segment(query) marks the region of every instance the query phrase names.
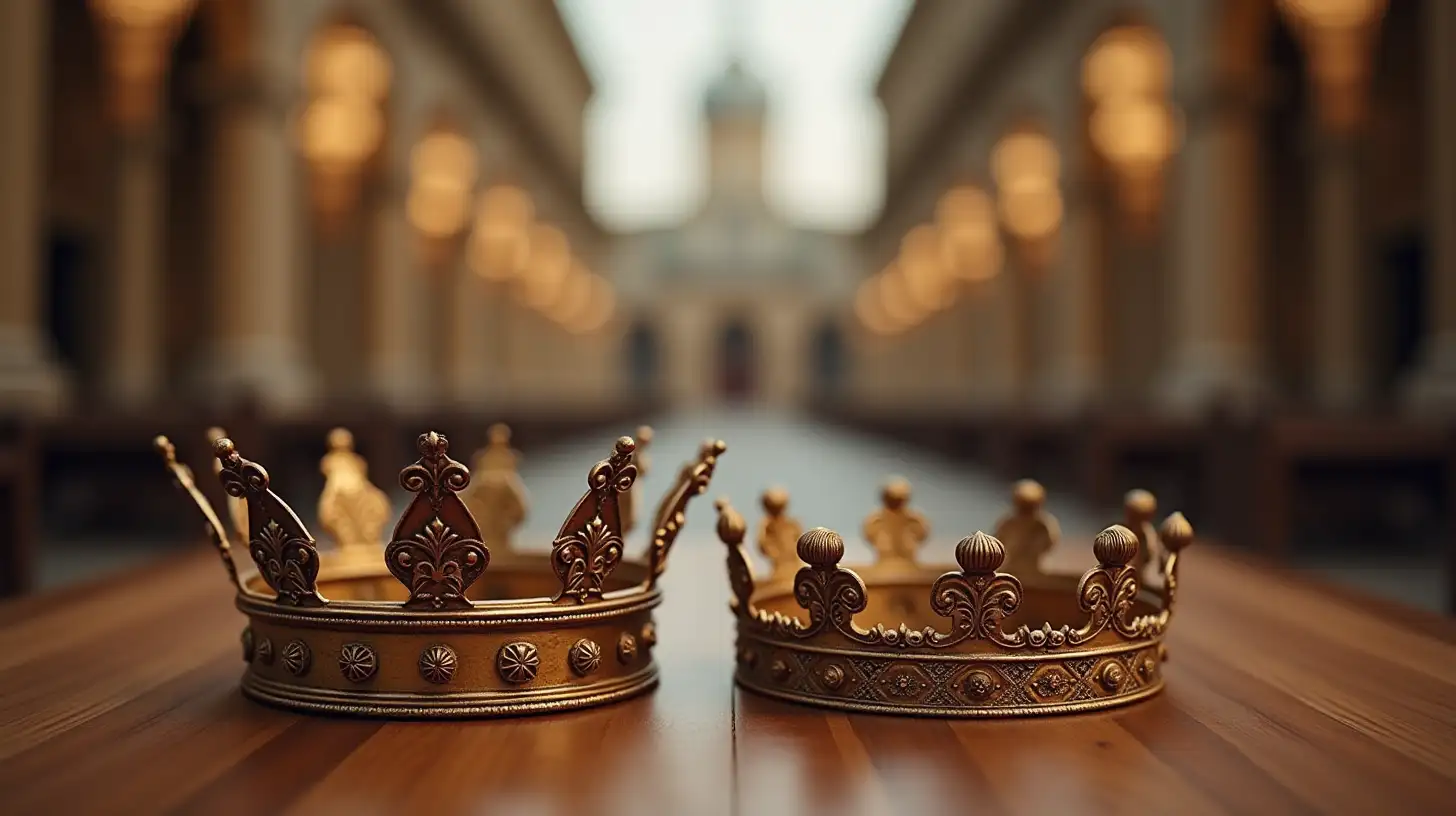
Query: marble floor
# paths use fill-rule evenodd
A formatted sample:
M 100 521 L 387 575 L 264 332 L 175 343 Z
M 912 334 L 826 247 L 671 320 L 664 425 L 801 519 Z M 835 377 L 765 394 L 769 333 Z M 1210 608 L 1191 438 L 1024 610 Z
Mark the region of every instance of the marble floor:
M 660 419 L 651 450 L 652 471 L 642 483 L 646 506 L 654 506 L 683 461 L 693 456 L 702 440 L 712 435 L 729 443 L 707 498 L 728 495 L 753 524 L 759 514 L 758 495 L 769 486 L 783 487 L 791 493 L 790 513 L 807 526 L 825 526 L 842 532 L 850 549 L 847 562 L 869 557 L 859 532 L 864 517 L 878 506 L 878 488 L 891 474 L 906 477 L 913 486 L 912 503 L 930 519 L 933 532 L 926 559 L 948 561 L 956 540 L 979 529 L 991 530 L 1008 505 L 1008 485 L 947 458 L 804 418 L 766 412 L 738 411 L 680 414 Z M 545 546 L 584 489 L 587 469 L 610 451 L 611 438 L 574 439 L 536 453 L 521 463 L 522 475 L 530 491 L 531 513 L 519 536 L 523 546 Z M 1305 558 L 1295 565 L 1332 581 L 1430 609 L 1442 609 L 1446 576 L 1438 559 L 1425 558 L 1369 563 L 1341 557 Z M 185 541 L 42 541 L 41 587 L 56 587 L 168 556 L 190 545 Z M 1119 519 L 1117 507 L 1098 511 L 1069 497 L 1052 494 L 1047 506 L 1060 520 L 1065 538 L 1054 559 L 1070 568 L 1090 560 L 1089 538 L 1097 529 Z M 717 546 L 711 534 L 711 501 L 699 500 L 693 507 L 681 546 Z M 311 524 L 312 497 L 287 497 Z M 641 530 L 628 550 L 646 546 Z M 395 496 L 396 507 L 403 507 L 404 494 Z

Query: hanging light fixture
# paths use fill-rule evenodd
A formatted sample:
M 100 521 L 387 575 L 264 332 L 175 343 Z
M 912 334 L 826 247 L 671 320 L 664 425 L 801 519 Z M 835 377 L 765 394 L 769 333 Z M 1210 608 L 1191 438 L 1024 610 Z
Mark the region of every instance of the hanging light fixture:
M 99 23 L 109 81 L 109 102 L 113 118 L 124 128 L 147 126 L 155 121 L 160 103 L 161 85 L 169 63 L 172 45 L 195 7 L 197 0 L 91 0 L 90 6 Z
M 1370 72 L 1371 54 L 1379 26 L 1387 5 L 1387 0 L 1278 0 L 1278 5 L 1304 45 L 1310 70 L 1318 94 L 1320 114 L 1328 127 L 1339 130 L 1355 127 L 1363 118 Z
M 919 311 L 929 313 L 944 310 L 954 303 L 955 295 L 954 283 L 947 267 L 940 234 L 934 226 L 921 225 L 911 229 L 902 240 L 900 253 L 896 265 L 905 282 L 907 293 Z
M 406 201 L 406 212 L 411 223 L 423 238 L 434 242 L 444 242 L 458 235 L 469 221 L 471 197 L 477 173 L 477 155 L 474 145 L 460 133 L 447 127 L 439 127 L 427 134 L 413 148 L 411 156 L 411 185 Z
M 973 185 L 963 185 L 951 189 L 943 195 L 936 208 L 936 222 L 942 242 L 942 253 L 948 272 L 959 279 L 972 282 L 990 279 L 1000 273 L 1004 255 L 995 212 L 995 203 L 987 192 Z
M 391 71 L 389 59 L 372 34 L 358 26 L 338 22 L 323 29 L 311 40 L 305 60 L 306 102 L 297 120 L 296 133 L 300 150 L 310 168 L 312 196 L 316 212 L 329 224 L 335 224 L 354 207 L 364 167 L 382 146 L 385 134 L 384 103 L 390 89 Z
M 470 243 L 469 258 L 473 270 L 484 279 L 500 282 L 510 280 L 519 274 L 529 256 L 531 227 L 534 219 L 534 207 L 529 195 L 521 188 L 507 184 L 498 184 L 487 189 L 480 196 Z
M 1040 245 L 1053 237 L 1059 229 L 1063 213 L 1063 204 L 1059 187 L 1060 157 L 1050 138 L 1037 131 L 1024 129 L 1013 131 L 1002 137 L 992 151 L 991 165 L 998 192 L 998 210 L 1002 223 L 1010 234 L 1025 245 Z
M 1127 212 L 1143 221 L 1153 216 L 1159 204 L 1164 168 L 1181 140 L 1179 119 L 1170 99 L 1172 57 L 1163 39 L 1151 27 L 1140 25 L 1125 25 L 1108 30 L 1093 45 L 1083 61 L 1083 87 L 1092 106 L 1087 129 L 1092 146 L 1107 162 L 1113 172 L 1122 205 Z

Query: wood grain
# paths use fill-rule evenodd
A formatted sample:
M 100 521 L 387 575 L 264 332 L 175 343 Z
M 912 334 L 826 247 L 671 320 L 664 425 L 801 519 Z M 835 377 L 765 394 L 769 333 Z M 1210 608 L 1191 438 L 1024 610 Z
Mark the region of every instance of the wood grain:
M 718 547 L 700 536 L 678 546 L 659 619 L 662 686 L 652 696 L 589 711 L 509 721 L 414 723 L 304 717 L 249 703 L 238 694 L 240 619 L 212 556 L 204 552 L 76 591 L 0 605 L 0 813 L 506 812 L 739 813 L 1305 813 L 1449 812 L 1456 799 L 1456 628 L 1448 620 L 1324 588 L 1258 563 L 1205 548 L 1189 552 L 1178 616 L 1172 628 L 1166 693 L 1147 702 L 1103 714 L 998 722 L 922 720 L 824 712 L 760 698 L 731 688 L 732 634 Z

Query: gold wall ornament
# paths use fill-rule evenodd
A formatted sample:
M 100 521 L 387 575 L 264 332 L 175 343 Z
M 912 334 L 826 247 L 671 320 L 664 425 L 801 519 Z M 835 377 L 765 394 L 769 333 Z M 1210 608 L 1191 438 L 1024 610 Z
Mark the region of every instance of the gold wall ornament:
M 885 484 L 881 492 L 881 508 L 871 513 L 864 522 L 863 531 L 866 540 L 877 555 L 877 565 L 889 569 L 896 568 L 915 569 L 916 555 L 931 532 L 924 515 L 908 507 L 912 488 L 907 480 L 895 478 Z
M 1046 494 L 1042 485 L 1034 480 L 1024 479 L 1015 483 L 1012 492 L 1012 510 L 998 521 L 994 536 L 1002 541 L 1006 550 L 1006 571 L 1023 576 L 1040 575 L 1043 571 L 1041 562 L 1046 553 L 1055 547 L 1060 539 L 1060 527 L 1055 517 L 1044 508 Z
M 320 470 L 326 480 L 318 505 L 319 523 L 341 549 L 375 551 L 383 545 L 383 532 L 389 520 L 390 502 L 385 492 L 369 481 L 367 461 L 355 451 L 353 434 L 344 428 L 334 428 L 327 436 L 328 451 L 320 462 Z
M 248 620 L 240 638 L 246 665 L 241 691 L 252 700 L 313 713 L 408 718 L 509 716 L 576 709 L 619 700 L 651 690 L 657 681 L 653 611 L 662 597 L 656 581 L 682 525 L 689 500 L 704 491 L 724 446 L 715 440 L 705 443 L 658 506 L 660 524 L 645 558 L 632 559 L 596 546 L 620 528 L 616 501 L 633 480 L 631 438 L 618 440 L 608 458 L 589 469 L 587 489 L 567 518 L 562 530 L 586 532 L 588 540 L 559 541 L 551 554 L 525 551 L 490 560 L 457 493 L 472 481 L 465 466 L 449 458 L 445 437 L 431 432 L 419 437 L 420 460 L 402 470 L 400 483 L 415 496 L 397 522 L 392 543 L 370 559 L 315 548 L 307 530 L 272 489 L 266 469 L 243 458 L 226 437 L 214 445 L 224 489 L 248 502 L 251 528 L 248 542 L 257 570 L 228 569 L 236 587 L 236 606 Z M 215 551 L 230 564 L 228 535 L 168 441 L 159 437 L 155 446 L 170 474 L 205 519 Z M 615 659 L 603 659 L 604 650 L 613 648 Z
M 790 583 L 756 582 L 742 545 L 746 524 L 726 500 L 718 500 L 718 536 L 725 543 L 733 610 L 738 631 L 736 682 L 748 690 L 786 700 L 848 710 L 953 717 L 995 717 L 1085 711 L 1129 703 L 1158 693 L 1164 683 L 1159 667 L 1176 594 L 1178 553 L 1192 541 L 1193 529 L 1181 515 L 1170 516 L 1163 528 L 1171 555 L 1161 563 L 1164 581 L 1160 592 L 1145 589 L 1134 565 L 1140 547 L 1137 534 L 1120 524 L 1103 529 L 1091 544 L 1097 565 L 1078 576 L 1035 572 L 1026 581 L 1004 569 L 1009 550 L 999 538 L 979 532 L 961 539 L 955 550 L 956 568 L 946 572 L 928 567 L 877 564 L 853 568 L 843 566 L 844 542 L 836 532 L 818 527 L 800 535 L 796 553 L 805 564 Z M 1008 519 L 1034 519 L 1045 496 L 1025 481 L 1015 491 L 1017 506 Z M 1055 528 L 1043 518 L 1039 536 L 1054 537 Z
M 647 450 L 653 438 L 653 432 L 650 426 L 638 426 L 636 433 L 637 446 L 633 455 L 633 463 L 637 470 L 638 480 L 631 489 L 620 496 L 620 509 L 622 517 L 622 526 L 624 535 L 629 534 L 635 529 L 637 522 L 636 516 L 642 481 L 649 475 L 650 459 Z
M 470 487 L 462 494 L 462 498 L 481 529 L 481 540 L 489 551 L 498 555 L 513 551 L 513 532 L 525 521 L 529 508 L 527 491 L 518 474 L 519 454 L 510 447 L 511 432 L 507 424 L 495 423 L 487 431 L 487 446 L 476 452 L 472 462 L 473 473 Z
M 757 545 L 759 551 L 770 561 L 771 571 L 766 580 L 773 582 L 791 581 L 802 565 L 796 554 L 797 541 L 803 532 L 801 522 L 786 514 L 790 498 L 787 491 L 780 488 L 772 488 L 762 492 L 761 502 L 765 515 L 758 528 Z

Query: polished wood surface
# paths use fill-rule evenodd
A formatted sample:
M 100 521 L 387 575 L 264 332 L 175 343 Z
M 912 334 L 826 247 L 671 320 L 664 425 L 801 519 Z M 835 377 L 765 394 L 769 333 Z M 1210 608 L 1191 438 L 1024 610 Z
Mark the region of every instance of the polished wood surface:
M 586 712 L 509 721 L 413 723 L 319 718 L 286 713 L 248 702 L 239 695 L 241 618 L 211 555 L 203 552 L 90 587 L 0 605 L 0 813 L 84 812 L 384 812 L 879 813 L 1138 813 L 1449 812 L 1456 800 L 1456 627 L 1450 621 L 1317 586 L 1208 547 L 1188 552 L 1177 619 L 1172 626 L 1166 693 L 1153 700 L 1109 713 L 1002 722 L 921 720 L 825 712 L 772 702 L 731 688 L 732 638 L 720 547 L 698 534 L 678 546 L 660 614 L 662 686 L 650 696 Z

